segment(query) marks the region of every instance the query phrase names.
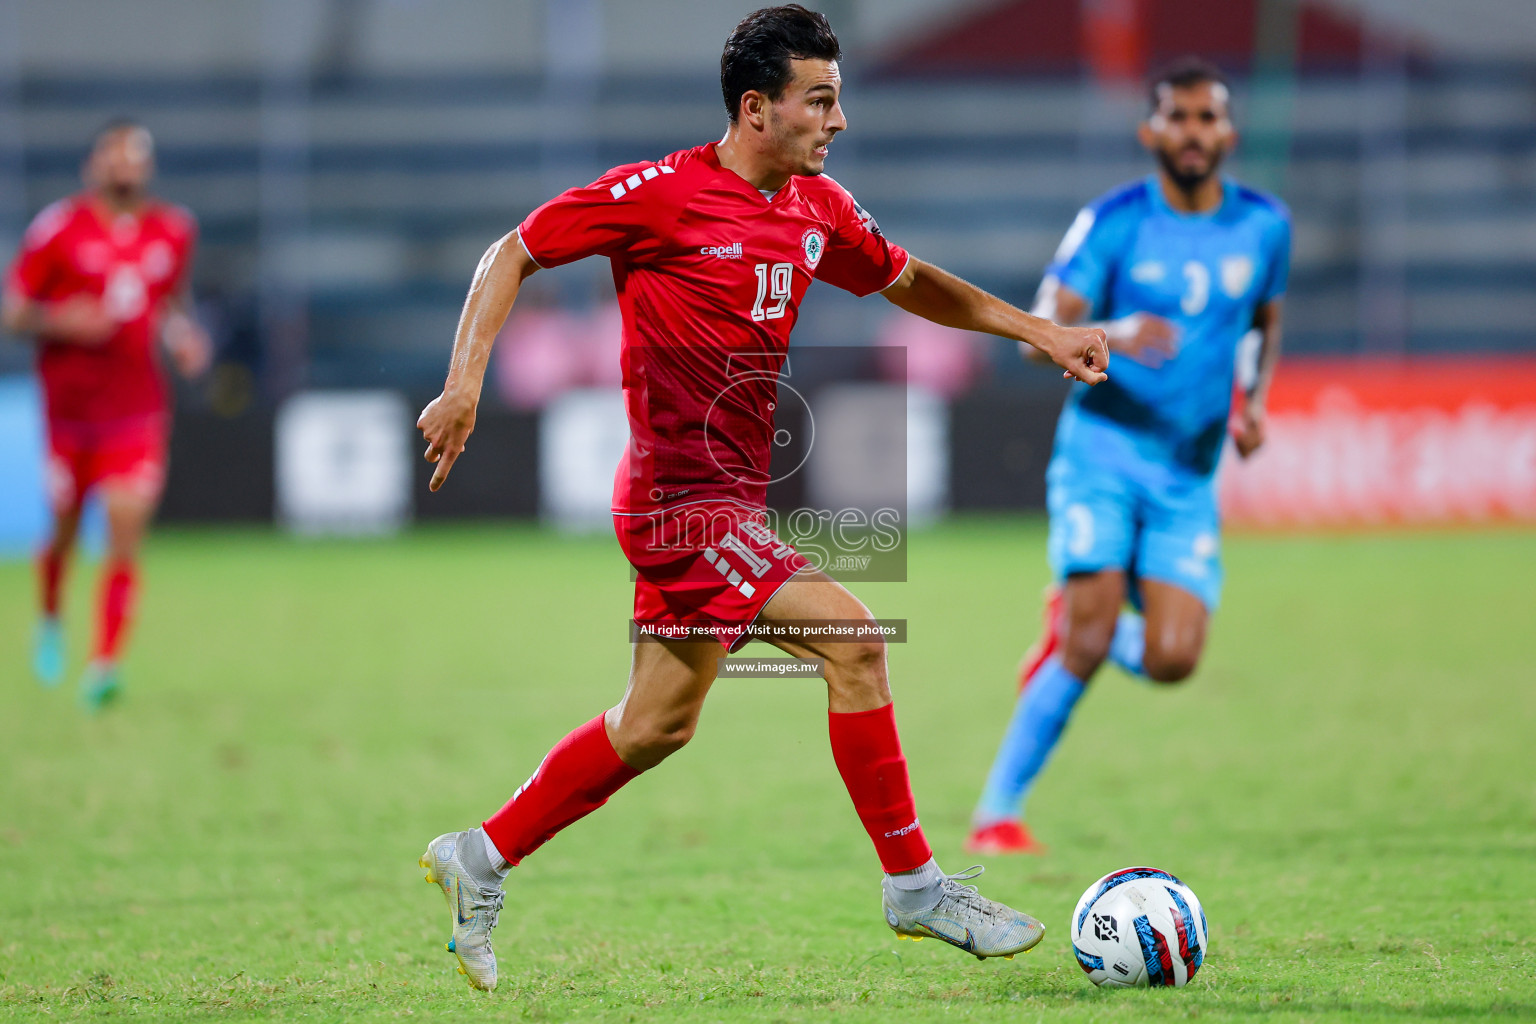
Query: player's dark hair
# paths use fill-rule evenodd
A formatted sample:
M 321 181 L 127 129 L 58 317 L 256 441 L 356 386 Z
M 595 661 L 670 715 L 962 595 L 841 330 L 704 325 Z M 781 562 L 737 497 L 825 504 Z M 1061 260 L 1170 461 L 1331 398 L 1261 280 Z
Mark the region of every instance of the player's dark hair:
M 138 119 L 124 115 L 118 115 L 108 119 L 100 125 L 92 137 L 98 139 L 109 134 L 124 130 L 134 129 L 147 130 L 146 126 Z
M 839 60 L 841 53 L 839 43 L 826 17 L 799 4 L 758 9 L 741 21 L 727 39 L 721 60 L 721 84 L 723 97 L 731 123 L 737 122 L 741 98 L 747 91 L 758 91 L 776 101 L 793 77 L 791 59 Z
M 1159 108 L 1164 88 L 1181 89 L 1208 83 L 1218 84 L 1231 91 L 1226 75 L 1214 64 L 1196 56 L 1186 56 L 1173 61 L 1157 71 L 1149 80 L 1148 95 L 1150 112 L 1155 113 Z
M 119 115 L 110 118 L 101 124 L 92 137 L 92 148 L 109 135 L 124 131 L 134 130 L 141 131 L 153 138 L 152 134 L 143 122 L 130 116 Z

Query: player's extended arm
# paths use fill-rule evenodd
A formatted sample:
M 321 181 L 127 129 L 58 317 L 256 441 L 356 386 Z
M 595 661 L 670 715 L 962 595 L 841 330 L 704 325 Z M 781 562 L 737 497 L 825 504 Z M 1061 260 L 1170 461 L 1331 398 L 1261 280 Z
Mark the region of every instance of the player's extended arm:
M 212 360 L 212 343 L 206 331 L 195 318 L 190 283 L 186 282 L 166 299 L 166 313 L 162 330 L 162 343 L 169 353 L 179 373 L 186 378 L 194 378 L 206 371 Z
M 1091 385 L 1107 379 L 1109 352 L 1104 331 L 1095 327 L 1070 327 L 1025 312 L 931 264 L 912 258 L 899 278 L 881 293 L 890 301 L 905 310 L 941 325 L 1010 338 L 1039 351 L 1063 369 L 1064 378 L 1075 378 Z
M 0 326 L 10 333 L 30 337 L 45 337 L 50 340 L 84 345 L 96 345 L 104 343 L 116 329 L 116 324 L 106 313 L 99 300 L 81 295 L 56 303 L 38 302 L 13 289 L 7 289 L 0 301 Z
M 1275 298 L 1260 306 L 1255 312 L 1253 326 L 1262 333 L 1257 370 L 1253 386 L 1246 394 L 1241 410 L 1236 415 L 1232 428 L 1233 438 L 1240 456 L 1246 458 L 1261 447 L 1266 438 L 1267 424 L 1267 400 L 1280 354 L 1283 316 L 1283 299 Z
M 1118 319 L 1090 324 L 1104 329 L 1110 351 L 1123 353 L 1129 357 L 1154 368 L 1177 352 L 1178 326 L 1163 318 L 1149 313 L 1134 313 Z M 1087 298 L 1063 284 L 1054 276 L 1047 276 L 1042 283 L 1031 311 L 1035 315 L 1063 324 L 1079 324 L 1084 322 L 1091 311 Z M 1034 349 L 1023 349 L 1025 357 L 1037 360 L 1041 358 Z
M 459 321 L 446 381 L 441 395 L 428 404 L 416 423 L 428 442 L 424 458 L 437 465 L 429 486 L 433 492 L 441 487 L 474 428 L 476 411 L 492 347 L 515 301 L 522 282 L 538 269 L 515 231 L 502 237 L 487 250 L 477 266 Z

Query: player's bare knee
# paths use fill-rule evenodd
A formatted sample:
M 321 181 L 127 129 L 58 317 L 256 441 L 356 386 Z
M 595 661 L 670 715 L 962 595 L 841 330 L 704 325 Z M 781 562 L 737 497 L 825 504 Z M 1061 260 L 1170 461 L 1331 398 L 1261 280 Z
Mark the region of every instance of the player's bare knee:
M 1091 619 L 1070 622 L 1062 639 L 1062 661 L 1066 668 L 1079 678 L 1085 680 L 1095 672 L 1107 658 L 1114 633 L 1114 619 L 1104 622 Z
M 834 673 L 828 671 L 827 678 L 830 709 L 836 711 L 857 711 L 874 709 L 890 703 L 892 698 L 888 683 L 884 677 L 850 679 L 837 677 Z
M 825 660 L 832 666 L 843 672 L 865 676 L 884 676 L 886 660 L 886 646 L 883 640 L 874 639 L 828 645 Z
M 890 702 L 891 698 L 886 667 L 886 647 L 883 641 L 873 640 L 828 645 L 824 656 L 826 664 L 824 672 L 832 705 L 836 707 L 875 708 Z
M 1198 650 L 1186 649 L 1162 650 L 1149 645 L 1144 654 L 1143 661 L 1143 669 L 1149 678 L 1158 683 L 1180 683 L 1193 674 L 1198 662 Z
M 866 686 L 883 685 L 886 674 L 886 646 L 882 640 L 829 644 L 824 655 L 829 680 L 836 676 L 855 685 Z
M 615 748 L 621 759 L 634 768 L 643 771 L 655 766 L 685 746 L 692 738 L 696 730 L 697 716 L 690 716 L 685 718 L 651 719 L 645 721 L 623 720 L 615 737 Z
M 1159 683 L 1179 683 L 1193 674 L 1202 652 L 1204 636 L 1203 626 L 1189 621 L 1149 622 L 1143 656 L 1143 669 L 1149 678 Z
M 656 725 L 642 736 L 642 747 L 659 760 L 671 755 L 684 747 L 694 736 L 696 729 L 696 719 L 669 725 Z

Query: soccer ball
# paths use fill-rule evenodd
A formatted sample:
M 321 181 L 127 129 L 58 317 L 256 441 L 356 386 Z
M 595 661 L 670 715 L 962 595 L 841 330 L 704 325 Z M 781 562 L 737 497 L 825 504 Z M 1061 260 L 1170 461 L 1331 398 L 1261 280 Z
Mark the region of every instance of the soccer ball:
M 1172 874 L 1150 867 L 1129 867 L 1111 873 L 1091 884 L 1076 905 L 1071 924 L 1071 938 L 1076 959 L 1094 984 L 1105 987 L 1182 986 L 1193 978 L 1203 961 L 1208 939 L 1205 915 L 1196 894 Z

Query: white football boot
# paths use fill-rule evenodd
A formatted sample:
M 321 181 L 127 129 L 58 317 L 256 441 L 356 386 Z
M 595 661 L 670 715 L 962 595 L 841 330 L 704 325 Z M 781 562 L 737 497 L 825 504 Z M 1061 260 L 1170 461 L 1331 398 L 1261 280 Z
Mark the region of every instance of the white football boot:
M 1045 928 L 1039 920 L 1000 903 L 980 896 L 976 886 L 962 883 L 981 874 L 984 869 L 978 865 L 956 875 L 944 875 L 937 885 L 937 901 L 916 910 L 912 904 L 933 899 L 930 890 L 907 891 L 895 889 L 888 880 L 882 882 L 884 912 L 887 924 L 902 938 L 918 940 L 927 937 L 937 938 L 981 959 L 996 957 L 1012 959 L 1015 954 L 1029 951 L 1043 939 Z
M 458 957 L 460 973 L 465 975 L 472 987 L 486 991 L 493 991 L 497 984 L 497 963 L 490 937 L 503 906 L 504 894 L 500 887 L 475 878 L 461 859 L 461 843 L 481 841 L 467 832 L 453 832 L 436 837 L 419 860 L 419 866 L 426 870 L 425 880 L 439 886 L 447 899 L 451 913 L 452 937 L 445 949 Z

